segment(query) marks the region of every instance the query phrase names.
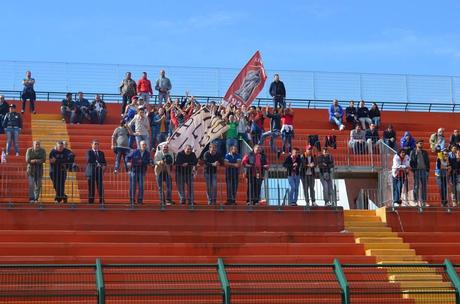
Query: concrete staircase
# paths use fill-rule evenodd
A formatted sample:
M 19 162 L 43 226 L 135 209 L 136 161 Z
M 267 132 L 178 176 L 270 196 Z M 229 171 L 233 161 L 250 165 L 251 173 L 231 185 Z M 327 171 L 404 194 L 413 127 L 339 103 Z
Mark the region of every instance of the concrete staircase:
M 428 262 L 423 260 L 421 256 L 417 255 L 416 251 L 410 248 L 410 244 L 404 242 L 404 240 L 385 223 L 385 210 L 344 210 L 344 225 L 346 230 L 353 233 L 355 238 L 355 242 L 364 245 L 366 256 L 371 256 L 375 257 L 377 264 L 381 264 L 387 271 L 388 275 L 388 282 L 399 285 L 404 294 L 404 298 L 412 299 L 417 303 L 427 303 L 431 301 L 438 303 L 455 303 L 455 297 L 450 294 L 442 294 L 443 289 L 451 288 L 451 283 L 444 280 L 442 275 L 437 273 L 436 268 L 420 267 L 388 267 L 382 265 L 388 264 L 427 264 Z M 431 295 L 427 294 L 423 294 L 423 292 L 438 292 L 439 294 Z
M 45 203 L 54 202 L 55 192 L 49 174 L 49 162 L 48 157 L 49 153 L 55 146 L 57 141 L 62 140 L 67 141 L 69 150 L 71 147 L 71 143 L 70 143 L 66 125 L 61 119 L 60 115 L 54 114 L 38 114 L 31 117 L 31 128 L 32 140 L 39 140 L 42 146 L 45 150 L 47 154 L 47 159 L 44 168 L 43 184 L 42 191 L 41 202 Z M 68 172 L 67 177 L 65 192 L 69 196 L 68 203 L 80 203 L 80 198 L 79 191 L 75 172 Z

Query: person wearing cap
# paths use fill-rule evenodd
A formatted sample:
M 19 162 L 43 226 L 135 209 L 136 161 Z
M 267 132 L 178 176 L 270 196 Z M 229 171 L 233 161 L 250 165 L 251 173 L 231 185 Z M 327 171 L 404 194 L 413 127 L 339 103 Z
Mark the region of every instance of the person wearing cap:
M 445 149 L 446 147 L 446 140 L 444 136 L 444 128 L 439 128 L 436 133 L 433 133 L 430 137 L 429 141 L 431 150 L 433 153 L 441 151 Z
M 316 202 L 315 193 L 315 176 L 316 174 L 315 169 L 317 166 L 317 162 L 316 158 L 313 154 L 313 147 L 310 145 L 308 145 L 306 151 L 301 157 L 301 163 L 300 178 L 302 183 L 305 201 L 307 206 L 309 206 L 311 201 L 311 206 L 317 206 Z
M 31 71 L 27 71 L 25 77 L 22 82 L 22 83 L 24 87 L 21 95 L 22 103 L 22 108 L 21 113 L 24 113 L 26 106 L 26 102 L 28 98 L 30 102 L 30 109 L 33 114 L 36 114 L 35 107 L 36 94 L 34 90 L 35 79 L 31 77 Z
M 334 162 L 333 158 L 329 153 L 328 148 L 324 147 L 321 154 L 317 157 L 317 162 L 320 174 L 320 179 L 323 189 L 323 197 L 325 202 L 325 206 L 332 206 L 331 199 L 334 203 L 335 199 L 335 190 L 333 184 L 332 175 L 334 166 Z
M 38 202 L 41 193 L 43 173 L 43 165 L 46 160 L 46 152 L 40 145 L 40 141 L 34 141 L 32 147 L 27 150 L 26 154 L 27 172 L 29 187 L 29 202 L 34 203 Z
M 63 203 L 67 203 L 68 199 L 67 195 L 65 193 L 65 186 L 67 175 L 67 171 L 72 167 L 74 159 L 73 153 L 68 149 L 64 147 L 64 141 L 58 141 L 55 148 L 52 149 L 49 154 L 49 161 L 50 165 L 49 172 L 56 194 L 54 199 L 56 204 L 63 202 Z
M 98 190 L 99 198 L 99 202 L 102 206 L 104 203 L 104 198 L 103 175 L 104 171 L 107 164 L 104 152 L 99 150 L 99 143 L 96 139 L 92 141 L 91 149 L 87 151 L 86 156 L 87 162 L 87 166 L 85 172 L 88 182 L 88 203 L 93 205 L 94 201 L 96 184 Z
M 137 87 L 136 83 L 131 77 L 131 72 L 126 72 L 125 77 L 121 82 L 119 86 L 120 96 L 121 94 L 122 98 L 121 115 L 123 116 L 125 112 L 127 104 L 131 101 L 133 97 L 137 95 Z
M 20 114 L 16 112 L 16 105 L 10 104 L 9 108 L 9 112 L 5 115 L 3 119 L 2 126 L 5 131 L 7 136 L 6 149 L 6 153 L 8 156 L 12 143 L 14 146 L 16 156 L 19 156 L 19 136 L 23 123 L 22 118 Z
M 414 186 L 413 191 L 414 201 L 421 207 L 428 206 L 427 201 L 427 186 L 430 167 L 430 163 L 429 156 L 427 151 L 423 149 L 423 140 L 419 138 L 416 142 L 416 147 L 410 154 L 410 166 L 413 172 L 414 176 Z
M 406 155 L 409 155 L 412 150 L 415 149 L 416 144 L 415 141 L 415 140 L 409 131 L 406 131 L 400 141 L 400 148 L 406 150 Z
M 170 79 L 165 76 L 165 70 L 161 69 L 163 70 L 160 70 L 160 76 L 157 80 L 156 83 L 155 88 L 158 92 L 158 103 L 161 104 L 167 101 L 169 97 L 170 89 L 171 91 L 172 87 Z
M 150 126 L 150 122 L 145 111 L 145 107 L 141 105 L 138 109 L 137 113 L 134 117 L 128 124 L 134 131 L 137 147 L 139 147 L 141 141 L 145 141 L 148 150 L 150 151 L 150 135 L 151 131 Z
M 147 77 L 147 73 L 143 71 L 142 76 L 138 81 L 137 84 L 137 90 L 139 97 L 141 97 L 144 101 L 146 105 L 148 105 L 150 100 L 150 96 L 153 95 L 153 92 L 150 80 Z

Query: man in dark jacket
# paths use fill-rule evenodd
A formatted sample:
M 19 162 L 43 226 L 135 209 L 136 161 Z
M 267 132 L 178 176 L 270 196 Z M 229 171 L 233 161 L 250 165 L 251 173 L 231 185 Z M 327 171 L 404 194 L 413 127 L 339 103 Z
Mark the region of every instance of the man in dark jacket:
M 176 182 L 179 194 L 181 204 L 185 204 L 188 197 L 188 203 L 192 206 L 194 205 L 194 201 L 193 176 L 195 172 L 195 167 L 198 161 L 196 155 L 192 150 L 191 145 L 186 145 L 185 149 L 177 154 L 176 161 Z M 185 186 L 187 184 L 187 198 L 185 193 Z
M 50 169 L 49 173 L 56 193 L 55 198 L 55 203 L 60 203 L 62 202 L 67 203 L 68 198 L 65 194 L 65 184 L 67 176 L 67 171 L 72 167 L 74 160 L 74 156 L 72 152 L 68 149 L 64 148 L 64 144 L 62 141 L 58 141 L 55 148 L 50 151 L 49 157 Z
M 427 189 L 428 177 L 430 168 L 430 164 L 428 152 L 423 149 L 423 139 L 416 140 L 416 147 L 410 154 L 410 165 L 412 170 L 414 174 L 414 190 L 413 188 L 414 201 L 418 203 L 418 205 L 423 207 L 428 206 L 427 202 Z
M 5 131 L 7 136 L 6 149 L 6 153 L 8 156 L 10 149 L 11 145 L 14 144 L 14 148 L 15 150 L 16 156 L 19 156 L 19 134 L 21 130 L 22 126 L 22 118 L 20 114 L 16 112 L 16 105 L 12 104 L 9 107 L 9 113 L 6 114 L 3 119 L 2 126 Z
M 242 161 L 242 165 L 245 169 L 245 176 L 247 179 L 247 205 L 255 205 L 259 203 L 260 199 L 261 188 L 265 173 L 269 166 L 268 160 L 262 150 L 261 146 L 255 144 L 253 151 L 243 157 Z
M 0 95 L 0 134 L 4 133 L 3 126 L 2 127 L 3 120 L 5 116 L 9 111 L 9 105 L 6 101 L 3 95 Z
M 278 152 L 278 150 L 275 145 L 275 139 L 281 135 L 281 114 L 280 114 L 278 109 L 274 108 L 273 113 L 270 113 L 269 110 L 268 105 L 266 108 L 266 116 L 271 119 L 270 120 L 270 131 L 264 132 L 261 137 L 259 141 L 259 145 L 264 145 L 265 139 L 270 136 L 270 148 L 272 152 Z
M 313 154 L 313 147 L 309 145 L 304 153 L 301 157 L 302 164 L 300 172 L 300 177 L 302 182 L 304 194 L 305 202 L 308 207 L 311 200 L 312 206 L 317 206 L 316 202 L 315 193 L 315 176 L 316 174 L 315 169 L 317 165 L 317 161 L 315 156 Z
M 323 189 L 323 195 L 325 203 L 325 206 L 332 206 L 331 200 L 335 201 L 334 189 L 333 185 L 332 176 L 334 165 L 334 161 L 327 148 L 325 146 L 322 150 L 322 154 L 318 156 L 317 160 L 318 166 L 320 173 L 320 179 Z
M 206 184 L 206 190 L 208 202 L 208 205 L 216 205 L 217 195 L 217 167 L 223 164 L 222 158 L 219 152 L 217 152 L 217 146 L 212 143 L 209 146 L 209 150 L 205 152 L 203 158 L 205 165 L 204 169 L 204 173 Z
M 134 206 L 136 194 L 137 186 L 138 188 L 137 203 L 142 205 L 144 194 L 144 181 L 148 166 L 151 162 L 151 158 L 150 153 L 147 149 L 147 145 L 145 141 L 140 141 L 139 148 L 130 152 L 126 157 L 127 166 L 129 170 L 129 182 L 130 180 L 129 195 L 130 203 L 132 207 Z
M 99 202 L 101 205 L 104 204 L 103 174 L 107 164 L 105 158 L 104 152 L 99 150 L 99 143 L 97 140 L 93 140 L 92 145 L 92 149 L 88 150 L 86 155 L 87 161 L 87 166 L 85 171 L 88 181 L 88 203 L 93 204 L 95 195 L 95 188 L 97 184 L 99 196 Z
M 301 159 L 298 148 L 293 148 L 291 154 L 287 156 L 283 164 L 283 165 L 287 170 L 287 174 L 288 182 L 290 186 L 289 195 L 288 194 L 289 199 L 288 199 L 291 206 L 297 206 L 298 193 L 300 181 Z
M 275 110 L 278 106 L 279 103 L 280 107 L 284 109 L 286 106 L 285 100 L 286 94 L 284 83 L 279 79 L 279 75 L 275 73 L 274 77 L 274 81 L 271 83 L 269 91 L 270 94 L 273 98 L 273 102 Z

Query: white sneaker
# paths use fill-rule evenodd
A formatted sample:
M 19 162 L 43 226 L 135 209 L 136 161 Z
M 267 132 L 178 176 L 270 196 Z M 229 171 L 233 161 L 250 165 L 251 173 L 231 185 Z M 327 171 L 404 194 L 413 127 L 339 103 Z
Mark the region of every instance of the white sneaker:
M 340 125 L 339 130 L 342 131 L 346 128 L 345 127 L 342 123 L 342 125 Z
M 19 153 L 14 154 L 17 156 L 19 156 Z

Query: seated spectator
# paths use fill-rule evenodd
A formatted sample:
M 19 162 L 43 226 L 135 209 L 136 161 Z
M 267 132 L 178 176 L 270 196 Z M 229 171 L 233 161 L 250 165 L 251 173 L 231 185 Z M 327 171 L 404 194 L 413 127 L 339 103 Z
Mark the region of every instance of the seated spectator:
M 357 124 L 354 130 L 351 131 L 350 134 L 349 146 L 353 151 L 356 154 L 363 154 L 365 151 L 365 145 L 366 139 L 365 132 L 360 128 L 362 127 L 358 124 Z
M 406 131 L 400 141 L 400 149 L 402 149 L 406 151 L 406 155 L 409 155 L 412 150 L 415 149 L 416 144 L 414 139 L 409 131 Z
M 75 105 L 73 100 L 72 99 L 72 93 L 68 92 L 70 93 L 66 93 L 66 98 L 62 100 L 60 109 L 61 111 L 62 121 L 66 121 L 66 119 L 72 124 L 77 122 L 77 117 Z
M 348 107 L 345 110 L 346 120 L 350 125 L 351 123 L 353 130 L 358 122 L 357 117 L 357 110 L 354 104 L 354 102 L 355 101 L 351 100 Z
M 378 141 L 379 141 L 379 137 L 378 130 L 375 124 L 371 124 L 369 130 L 368 128 L 365 132 L 365 136 L 367 144 L 368 150 L 370 152 L 375 152 L 375 147 Z
M 91 121 L 90 106 L 90 105 L 89 101 L 85 98 L 82 92 L 78 92 L 78 97 L 75 102 L 75 107 L 77 115 L 77 124 L 82 123 L 84 118 L 88 121 Z
M 384 143 L 388 145 L 391 148 L 395 150 L 396 150 L 396 133 L 394 130 L 392 125 L 390 123 L 387 128 L 383 133 L 383 139 Z
M 448 154 L 449 159 L 453 159 L 457 157 L 456 156 L 458 150 L 458 146 L 456 145 L 451 145 L 449 150 L 450 152 Z
M 329 109 L 329 119 L 330 123 L 337 125 L 339 128 L 339 130 L 343 130 L 345 127 L 343 124 L 343 115 L 344 113 L 342 107 L 339 105 L 338 100 L 334 100 L 332 104 Z
M 429 141 L 430 143 L 430 147 L 432 152 L 438 152 L 444 150 L 446 147 L 446 141 L 444 135 L 444 128 L 439 128 L 436 133 L 433 133 L 430 137 Z
M 3 95 L 0 95 L 0 134 L 4 133 L 4 130 L 2 126 L 2 123 L 5 116 L 9 111 L 9 105 L 6 101 Z
M 359 121 L 361 124 L 363 130 L 367 129 L 366 128 L 366 122 L 368 125 L 372 124 L 372 121 L 369 115 L 369 110 L 365 105 L 364 99 L 363 101 L 362 99 L 357 110 L 357 117 Z
M 381 116 L 379 108 L 377 104 L 377 103 L 374 102 L 372 105 L 371 109 L 369 111 L 369 116 L 376 128 L 380 128 L 381 120 Z
M 94 101 L 92 102 L 90 106 L 91 120 L 93 123 L 103 124 L 105 120 L 107 112 L 106 104 L 105 103 L 101 98 L 99 94 L 97 94 Z
M 460 132 L 458 130 L 454 130 L 452 135 L 451 136 L 450 141 L 450 145 L 454 145 L 459 146 L 460 144 Z

